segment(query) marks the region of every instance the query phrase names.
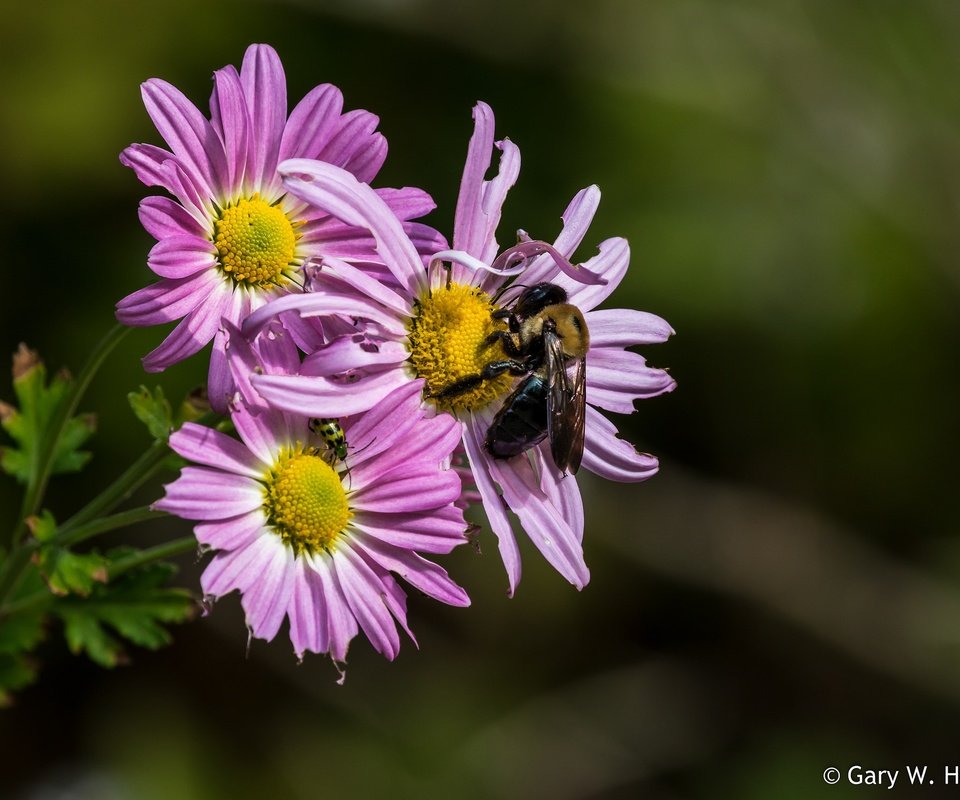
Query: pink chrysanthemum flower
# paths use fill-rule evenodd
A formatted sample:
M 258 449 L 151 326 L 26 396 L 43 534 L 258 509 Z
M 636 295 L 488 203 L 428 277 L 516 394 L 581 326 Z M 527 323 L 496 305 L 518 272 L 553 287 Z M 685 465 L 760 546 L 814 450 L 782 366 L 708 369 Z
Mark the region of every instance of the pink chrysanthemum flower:
M 227 323 L 229 357 L 240 391 L 231 404 L 231 415 L 241 441 L 207 427 L 187 423 L 170 438 L 171 449 L 199 466 L 186 466 L 154 507 L 197 522 L 194 532 L 201 545 L 218 551 L 200 578 L 204 594 L 212 599 L 239 589 L 249 631 L 257 638 L 272 640 L 287 616 L 292 646 L 299 657 L 306 651 L 330 654 L 336 663 L 345 661 L 350 640 L 362 629 L 376 650 L 392 661 L 399 649 L 396 621 L 413 638 L 406 620 L 406 597 L 391 572 L 426 594 L 450 605 L 469 606 L 467 594 L 438 566 L 417 553 L 446 553 L 465 541 L 463 511 L 455 505 L 461 493 L 460 477 L 447 465 L 461 438 L 459 423 L 452 418 L 426 420 L 420 403 L 421 385 L 414 381 L 383 398 L 374 411 L 342 423 L 349 447 L 346 465 L 310 428 L 308 418 L 266 408 L 246 380 L 251 373 L 295 371 L 300 357 L 283 327 L 275 323 L 261 339 L 259 354 Z
M 508 139 L 495 144 L 502 152 L 499 175 L 484 181 L 494 145 L 493 114 L 482 102 L 475 109 L 475 131 L 470 144 L 456 212 L 453 250 L 436 254 L 454 266 L 425 271 L 414 247 L 381 199 L 343 170 L 301 158 L 280 164 L 287 190 L 347 223 L 370 230 L 398 288 L 390 288 L 337 259 L 325 259 L 317 278 L 321 292 L 281 298 L 253 314 L 244 329 L 250 334 L 278 314 L 295 310 L 306 317 L 346 313 L 374 324 L 376 336 L 341 338 L 331 348 L 308 355 L 301 376 L 252 376 L 259 392 L 275 407 L 321 415 L 359 412 L 377 405 L 389 391 L 423 381 L 425 401 L 438 412 L 451 411 L 464 420 L 464 446 L 487 515 L 498 540 L 512 595 L 521 575 L 519 548 L 506 512 L 512 510 L 539 551 L 568 580 L 580 589 L 590 579 L 581 547 L 584 519 L 580 493 L 575 478 L 558 474 L 546 440 L 519 457 L 495 460 L 484 447 L 486 431 L 517 379 L 506 373 L 443 402 L 435 396 L 455 381 L 476 374 L 499 355 L 487 339 L 499 325 L 490 314 L 520 290 L 508 290 L 499 301 L 496 296 L 518 264 L 526 266 L 516 281 L 526 286 L 543 281 L 561 285 L 584 315 L 591 339 L 586 361 L 586 434 L 582 466 L 603 477 L 619 481 L 642 481 L 657 472 L 658 460 L 618 438 L 616 427 L 597 409 L 632 414 L 634 400 L 672 391 L 676 384 L 666 371 L 648 367 L 643 358 L 625 347 L 663 342 L 674 332 L 662 318 L 641 311 L 618 309 L 596 310 L 623 279 L 630 259 L 627 241 L 618 237 L 601 242 L 598 254 L 577 268 L 569 262 L 594 216 L 601 195 L 595 186 L 579 191 L 562 216 L 564 227 L 553 246 L 526 238 L 499 256 L 495 233 L 506 194 L 519 172 L 519 151 Z M 350 386 L 344 386 L 343 366 L 351 366 Z M 447 415 L 440 413 L 434 419 L 440 425 Z
M 214 339 L 208 382 L 211 402 L 222 412 L 231 388 L 220 324 L 222 318 L 238 323 L 267 300 L 299 289 L 298 272 L 306 259 L 328 254 L 361 263 L 377 259 L 370 238 L 285 192 L 276 164 L 287 158 L 312 158 L 344 168 L 360 181 L 369 183 L 380 170 L 387 153 L 386 139 L 376 131 L 378 117 L 362 109 L 343 113 L 343 98 L 336 86 L 320 85 L 307 94 L 288 117 L 285 78 L 278 55 L 269 45 L 252 45 L 246 52 L 240 72 L 230 65 L 215 72 L 210 121 L 175 87 L 159 79 L 148 80 L 141 88 L 146 109 L 170 150 L 146 144 L 132 144 L 119 157 L 145 185 L 165 188 L 175 199 L 155 195 L 142 200 L 139 216 L 146 230 L 158 240 L 148 256 L 148 267 L 162 279 L 117 303 L 117 318 L 126 325 L 147 326 L 183 319 L 160 345 L 142 360 L 146 371 L 158 372 L 186 358 Z M 434 206 L 430 197 L 419 189 L 378 189 L 379 196 L 425 253 L 444 241 L 428 226 L 406 222 L 429 212 Z

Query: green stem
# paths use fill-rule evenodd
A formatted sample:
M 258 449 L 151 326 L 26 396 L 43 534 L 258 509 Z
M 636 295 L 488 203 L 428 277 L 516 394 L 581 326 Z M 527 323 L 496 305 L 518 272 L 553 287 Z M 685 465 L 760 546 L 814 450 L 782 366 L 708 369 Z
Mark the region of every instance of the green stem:
M 112 580 L 129 571 L 143 566 L 152 562 L 162 560 L 196 550 L 198 541 L 192 536 L 173 540 L 133 554 L 126 558 L 115 561 L 109 568 L 109 579 Z M 57 600 L 48 590 L 42 590 L 0 607 L 0 618 L 6 617 L 46 606 Z
M 157 440 L 104 491 L 71 517 L 61 526 L 61 530 L 76 527 L 110 512 L 153 476 L 159 470 L 170 451 L 165 441 Z
M 80 525 L 67 523 L 60 528 L 52 543 L 59 546 L 71 546 L 103 533 L 165 515 L 164 512 L 154 510 L 147 506 L 143 506 L 118 513 L 111 516 L 100 518 L 88 523 Z
M 115 561 L 109 568 L 109 576 L 111 580 L 128 571 L 152 562 L 167 559 L 185 553 L 197 550 L 198 545 L 197 540 L 192 536 L 174 540 L 137 552 L 125 558 Z
M 131 329 L 118 324 L 106 335 L 94 349 L 63 402 L 59 404 L 47 430 L 41 435 L 38 458 L 25 491 L 19 520 L 11 536 L 10 543 L 15 546 L 26 532 L 26 519 L 35 514 L 40 506 L 51 475 L 57 449 L 67 424 L 73 416 L 82 397 L 99 368 L 108 355 Z

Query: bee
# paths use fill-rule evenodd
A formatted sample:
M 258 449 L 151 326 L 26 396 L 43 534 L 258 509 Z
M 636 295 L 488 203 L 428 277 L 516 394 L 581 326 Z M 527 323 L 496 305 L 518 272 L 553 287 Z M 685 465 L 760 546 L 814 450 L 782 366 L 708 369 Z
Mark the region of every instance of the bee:
M 556 284 L 539 283 L 525 289 L 511 307 L 492 312 L 494 318 L 508 321 L 508 330 L 494 332 L 487 340 L 489 344 L 499 341 L 508 358 L 491 362 L 477 375 L 463 377 L 442 390 L 437 396 L 442 399 L 467 391 L 482 382 L 507 372 L 525 378 L 504 401 L 487 431 L 485 447 L 494 458 L 505 459 L 521 454 L 548 437 L 554 462 L 559 470 L 575 474 L 580 466 L 584 447 L 586 372 L 586 355 L 589 348 L 589 333 L 582 312 L 567 301 L 566 291 Z M 567 370 L 570 365 L 575 366 L 572 380 Z
M 333 459 L 334 464 L 337 460 L 345 461 L 348 451 L 346 436 L 342 427 L 336 419 L 314 418 L 308 422 L 308 427 L 311 432 L 321 437 Z

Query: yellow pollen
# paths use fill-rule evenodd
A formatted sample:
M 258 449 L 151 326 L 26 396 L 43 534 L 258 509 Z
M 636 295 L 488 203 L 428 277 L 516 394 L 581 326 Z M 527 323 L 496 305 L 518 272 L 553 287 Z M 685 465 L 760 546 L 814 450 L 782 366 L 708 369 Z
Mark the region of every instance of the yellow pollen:
M 269 522 L 284 541 L 292 546 L 297 554 L 303 551 L 314 552 L 321 550 L 332 551 L 339 536 L 343 531 L 352 515 L 339 474 L 321 457 L 298 448 L 288 454 L 281 456 L 274 468 L 268 482 L 264 506 Z
M 215 222 L 214 241 L 221 270 L 237 282 L 257 286 L 277 283 L 285 279 L 284 273 L 294 260 L 295 247 L 298 238 L 294 224 L 279 207 L 270 205 L 255 194 L 251 199 L 243 198 L 225 209 Z
M 426 381 L 425 395 L 434 395 L 459 379 L 479 374 L 488 363 L 506 358 L 500 343 L 487 344 L 487 337 L 496 330 L 506 330 L 506 324 L 491 317 L 496 308 L 488 294 L 477 288 L 455 283 L 435 290 L 419 301 L 417 314 L 410 326 L 409 339 L 411 352 L 410 361 L 417 375 Z M 442 410 L 455 411 L 480 409 L 505 394 L 512 386 L 514 379 L 508 373 L 483 382 L 466 392 L 435 404 Z

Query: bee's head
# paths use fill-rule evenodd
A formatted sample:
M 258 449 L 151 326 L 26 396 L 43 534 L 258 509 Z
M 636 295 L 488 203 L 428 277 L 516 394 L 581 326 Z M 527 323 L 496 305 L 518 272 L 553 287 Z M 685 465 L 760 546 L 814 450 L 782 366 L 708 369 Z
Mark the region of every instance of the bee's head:
M 526 288 L 519 296 L 513 307 L 513 313 L 521 319 L 531 317 L 539 313 L 549 306 L 566 303 L 567 293 L 562 287 L 551 283 L 542 282 Z

